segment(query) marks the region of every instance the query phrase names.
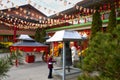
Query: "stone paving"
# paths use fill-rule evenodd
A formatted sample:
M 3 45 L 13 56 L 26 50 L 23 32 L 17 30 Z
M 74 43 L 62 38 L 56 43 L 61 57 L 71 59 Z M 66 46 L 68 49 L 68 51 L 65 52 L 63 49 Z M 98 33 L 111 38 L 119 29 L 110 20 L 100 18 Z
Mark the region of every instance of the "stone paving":
M 47 79 L 48 71 L 47 64 L 42 62 L 35 62 L 37 63 L 32 63 L 21 65 L 17 67 L 15 67 L 15 66 L 11 68 L 11 69 L 8 73 L 9 77 L 8 77 L 4 80 L 49 80 Z
M 53 79 L 48 79 L 47 76 L 48 78 L 48 73 L 49 71 L 46 63 L 41 60 L 39 60 L 34 63 L 28 63 L 22 64 L 17 67 L 13 66 L 14 67 L 11 67 L 10 71 L 7 73 L 8 75 L 9 76 L 4 79 L 2 80 L 62 80 L 62 77 L 58 75 L 53 75 Z M 71 75 L 66 77 L 66 80 L 77 80 L 78 74 L 76 75 Z M 55 67 L 55 64 L 54 65 Z
M 17 67 L 13 66 L 7 74 L 10 75 L 6 78 L 2 80 L 49 80 L 47 77 L 48 75 L 48 71 L 47 64 L 43 62 L 39 62 L 41 61 L 33 63 L 32 63 L 20 65 Z M 62 80 L 62 77 L 60 76 L 53 75 L 54 78 L 53 79 L 49 79 L 52 80 Z M 68 80 L 77 80 L 77 76 L 79 75 L 76 76 L 75 74 L 74 78 L 73 75 L 71 78 L 70 76 L 65 78 Z

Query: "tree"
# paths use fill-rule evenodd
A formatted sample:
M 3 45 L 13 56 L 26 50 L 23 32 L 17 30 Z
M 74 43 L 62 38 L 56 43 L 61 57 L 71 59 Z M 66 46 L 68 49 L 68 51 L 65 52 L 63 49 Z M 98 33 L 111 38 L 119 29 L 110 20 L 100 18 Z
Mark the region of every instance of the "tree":
M 35 39 L 37 42 L 41 42 L 41 43 L 45 42 L 45 40 L 46 32 L 44 28 L 40 29 L 41 28 L 37 28 L 36 31 L 35 35 Z
M 86 58 L 85 56 L 84 61 L 83 70 L 87 72 L 88 74 L 94 71 L 95 71 L 99 72 L 99 76 L 97 76 L 97 80 L 115 80 L 119 80 L 120 78 L 120 70 L 119 66 L 120 68 L 120 62 L 119 64 L 120 60 L 120 25 L 118 25 L 113 32 L 116 36 L 113 40 L 113 37 L 111 33 L 106 33 L 98 32 L 92 40 L 90 40 L 88 49 L 86 51 Z M 86 80 L 82 78 L 86 77 L 90 79 L 87 80 L 96 80 L 93 76 L 92 79 L 90 75 L 89 76 L 84 74 L 84 76 L 80 77 L 79 76 L 79 80 Z
M 43 42 L 41 43 L 45 42 L 45 40 L 46 32 L 44 28 L 42 28 L 41 31 L 40 36 L 41 34 L 40 42 Z
M 96 11 L 93 15 L 92 21 L 91 34 L 91 38 L 94 37 L 97 32 L 101 31 L 102 26 L 102 22 L 100 12 L 99 13 L 97 8 Z
M 13 60 L 19 60 L 20 63 L 20 59 L 21 60 L 23 56 L 22 55 L 20 50 L 19 52 L 18 48 L 15 52 L 14 50 L 10 56 L 8 56 L 8 55 L 4 57 L 1 57 L 0 60 L 0 80 L 1 80 L 5 77 L 9 75 L 5 74 L 8 72 L 11 67 L 12 64 L 13 66 Z
M 110 32 L 111 33 L 114 29 L 115 28 L 117 23 L 116 18 L 115 6 L 113 5 L 111 5 L 112 7 L 109 17 L 108 27 L 107 28 L 107 32 Z
M 107 29 L 108 33 L 96 32 L 96 34 L 94 34 L 94 38 L 93 36 L 89 43 L 89 46 L 85 53 L 86 53 L 86 57 L 84 59 L 84 63 L 83 67 L 82 67 L 85 72 L 86 73 L 82 73 L 84 74 L 77 79 L 80 80 L 120 80 L 120 70 L 119 66 L 120 68 L 120 62 L 119 64 L 120 60 L 120 26 L 119 24 L 116 28 L 116 16 L 115 11 L 113 6 L 110 14 L 109 21 Z M 95 71 L 96 71 L 100 74 L 97 76 L 91 76 L 91 73 Z
M 37 28 L 35 34 L 35 40 L 38 42 L 40 42 L 40 38 L 41 36 L 40 32 L 40 28 Z
M 8 75 L 6 74 L 9 70 L 10 69 L 10 65 L 9 58 L 7 57 L 3 58 L 0 58 L 0 80 L 2 80 L 2 78 L 4 78 L 6 76 Z

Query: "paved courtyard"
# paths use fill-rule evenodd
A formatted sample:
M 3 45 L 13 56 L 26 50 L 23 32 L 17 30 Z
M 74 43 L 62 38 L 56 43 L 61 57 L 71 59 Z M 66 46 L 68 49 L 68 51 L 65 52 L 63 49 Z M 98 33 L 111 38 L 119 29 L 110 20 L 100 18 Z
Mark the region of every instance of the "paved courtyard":
M 13 66 L 14 67 L 11 67 L 10 71 L 7 73 L 8 75 L 9 76 L 2 80 L 62 80 L 61 76 L 59 76 L 53 75 L 53 77 L 55 78 L 51 79 L 46 78 L 48 77 L 48 73 L 49 71 L 46 63 L 41 60 L 38 60 L 34 63 L 26 63 L 22 64 L 17 67 Z M 65 80 L 77 80 L 77 76 L 79 75 L 70 75 L 68 79 Z M 56 64 L 54 64 L 54 65 L 56 69 Z M 53 74 L 56 74 L 54 71 Z M 71 72 L 73 72 L 72 69 Z M 62 73 L 61 71 L 60 73 Z
M 8 73 L 9 77 L 8 77 L 4 80 L 49 80 L 47 79 L 48 71 L 47 64 L 43 62 L 35 62 L 37 63 L 32 63 L 21 65 L 17 67 L 13 66 L 15 67 L 12 67 Z

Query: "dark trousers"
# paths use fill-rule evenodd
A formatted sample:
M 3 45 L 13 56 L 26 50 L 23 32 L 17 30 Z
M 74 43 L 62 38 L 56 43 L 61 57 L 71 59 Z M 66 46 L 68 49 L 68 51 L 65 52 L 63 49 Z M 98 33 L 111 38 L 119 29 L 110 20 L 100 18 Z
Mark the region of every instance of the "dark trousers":
M 49 73 L 48 78 L 52 78 L 52 68 L 49 68 Z

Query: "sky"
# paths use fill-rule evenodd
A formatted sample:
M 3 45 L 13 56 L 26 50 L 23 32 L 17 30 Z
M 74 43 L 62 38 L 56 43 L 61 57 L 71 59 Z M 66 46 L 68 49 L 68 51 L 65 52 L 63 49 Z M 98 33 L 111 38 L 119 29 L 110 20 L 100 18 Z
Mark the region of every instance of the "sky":
M 52 15 L 59 12 L 63 11 L 72 7 L 75 6 L 76 3 L 81 1 L 83 0 L 0 0 L 0 10 L 4 9 L 18 6 L 28 4 L 29 3 L 30 4 L 43 13 L 48 16 Z

